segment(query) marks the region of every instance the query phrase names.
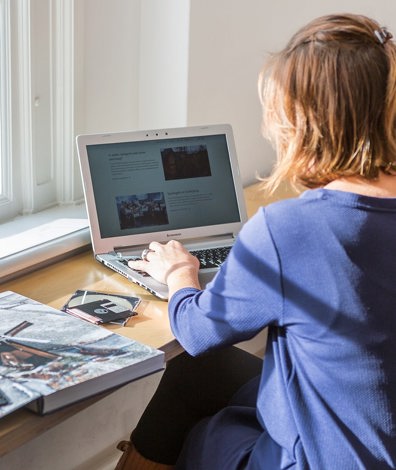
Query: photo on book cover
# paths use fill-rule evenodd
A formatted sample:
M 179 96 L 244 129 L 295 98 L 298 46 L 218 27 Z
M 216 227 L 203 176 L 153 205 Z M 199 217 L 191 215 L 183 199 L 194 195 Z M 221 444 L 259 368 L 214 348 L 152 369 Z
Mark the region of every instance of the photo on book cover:
M 0 417 L 33 402 L 32 409 L 43 414 L 125 383 L 163 368 L 163 353 L 153 348 L 113 333 L 103 328 L 78 319 L 65 313 L 15 293 L 8 291 L 0 294 Z

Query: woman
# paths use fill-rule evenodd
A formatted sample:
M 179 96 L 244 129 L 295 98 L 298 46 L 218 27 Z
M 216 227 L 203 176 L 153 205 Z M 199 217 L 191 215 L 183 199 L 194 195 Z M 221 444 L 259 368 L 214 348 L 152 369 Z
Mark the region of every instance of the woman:
M 155 396 L 132 435 L 132 444 L 123 458 L 123 468 L 133 468 L 134 455 L 143 454 L 147 459 L 169 465 L 155 468 L 202 469 L 385 469 L 396 468 L 396 255 L 393 248 L 396 238 L 396 47 L 389 32 L 367 17 L 346 14 L 326 16 L 313 21 L 294 35 L 284 50 L 272 58 L 259 77 L 265 130 L 277 149 L 278 163 L 265 185 L 273 191 L 285 179 L 308 189 L 298 198 L 282 201 L 260 209 L 243 228 L 232 251 L 213 282 L 203 291 L 198 284 L 198 262 L 177 242 L 151 243 L 147 259 L 130 263 L 168 285 L 170 290 L 169 313 L 173 333 L 189 354 L 198 358 L 182 355 L 177 362 L 171 361 Z M 267 326 L 269 333 L 264 365 L 228 346 L 253 336 Z M 212 410 L 203 408 L 219 382 L 224 385 Z M 218 382 L 205 381 L 206 373 L 218 376 Z M 201 385 L 191 401 L 181 400 Z M 170 447 L 174 456 L 165 455 Z M 198 381 L 190 379 L 199 372 Z M 150 440 L 155 433 L 161 437 Z

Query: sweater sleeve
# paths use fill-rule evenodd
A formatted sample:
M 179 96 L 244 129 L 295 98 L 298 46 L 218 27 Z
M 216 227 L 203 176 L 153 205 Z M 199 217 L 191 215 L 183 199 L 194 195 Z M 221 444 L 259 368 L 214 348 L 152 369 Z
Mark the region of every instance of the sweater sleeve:
M 189 288 L 182 289 L 175 293 L 169 303 L 169 314 L 172 331 L 185 350 L 193 356 L 217 347 L 229 345 L 250 339 L 270 323 L 281 324 L 283 300 L 280 267 L 277 251 L 266 222 L 265 209 L 261 210 L 247 222 L 241 231 L 227 259 L 211 283 L 202 291 Z

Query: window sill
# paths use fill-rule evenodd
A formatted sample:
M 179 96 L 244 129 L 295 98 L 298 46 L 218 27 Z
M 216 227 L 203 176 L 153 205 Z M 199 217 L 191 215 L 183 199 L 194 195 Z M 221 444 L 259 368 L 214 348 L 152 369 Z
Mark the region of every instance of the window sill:
M 73 253 L 87 248 L 90 243 L 89 226 L 84 204 L 72 206 L 60 206 L 49 209 L 36 214 L 18 217 L 11 221 L 0 225 L 0 283 L 8 280 L 28 271 L 31 271 Z

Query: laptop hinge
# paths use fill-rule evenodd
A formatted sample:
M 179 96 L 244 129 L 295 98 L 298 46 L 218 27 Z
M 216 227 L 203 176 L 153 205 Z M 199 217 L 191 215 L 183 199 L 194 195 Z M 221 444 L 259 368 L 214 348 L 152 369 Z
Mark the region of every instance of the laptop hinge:
M 180 242 L 189 249 L 202 248 L 206 248 L 220 246 L 230 244 L 231 245 L 236 236 L 232 233 L 226 233 L 228 234 L 223 234 L 205 237 L 184 239 Z M 143 249 L 147 248 L 147 243 L 142 245 L 128 246 L 122 246 L 114 247 L 114 255 L 119 253 L 123 255 L 140 253 Z
M 112 254 L 122 256 L 133 254 L 140 254 L 146 247 L 147 249 L 147 244 L 143 244 L 145 245 L 124 246 L 122 246 L 114 247 Z
M 182 242 L 184 246 L 189 247 L 194 247 L 197 245 L 205 247 L 206 246 L 210 247 L 213 246 L 218 246 L 226 244 L 232 243 L 235 237 L 233 233 L 226 233 L 228 234 L 223 234 L 205 237 L 194 238 L 188 239 L 183 239 Z

